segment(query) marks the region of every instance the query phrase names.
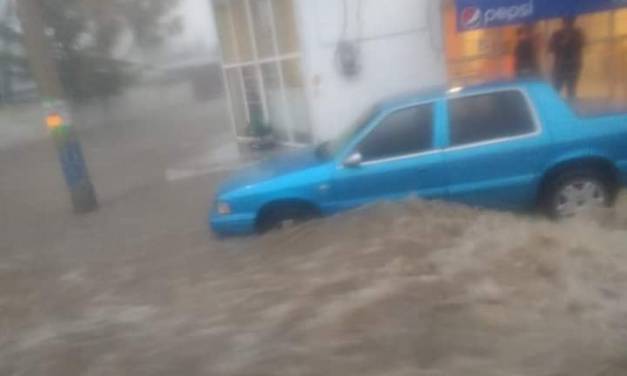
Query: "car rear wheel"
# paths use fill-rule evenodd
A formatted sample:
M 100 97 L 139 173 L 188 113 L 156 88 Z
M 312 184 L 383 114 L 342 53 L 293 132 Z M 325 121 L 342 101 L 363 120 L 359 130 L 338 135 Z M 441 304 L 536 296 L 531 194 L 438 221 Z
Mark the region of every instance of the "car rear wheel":
M 557 177 L 550 186 L 545 201 L 546 208 L 550 216 L 556 218 L 567 218 L 575 216 L 591 208 L 607 207 L 611 205 L 612 190 L 608 180 L 601 175 L 593 171 L 575 171 L 562 174 Z
M 264 233 L 273 230 L 288 228 L 302 223 L 320 216 L 314 208 L 304 204 L 293 204 L 287 203 L 285 204 L 276 204 L 264 209 L 260 214 L 257 223 L 257 231 L 260 233 Z

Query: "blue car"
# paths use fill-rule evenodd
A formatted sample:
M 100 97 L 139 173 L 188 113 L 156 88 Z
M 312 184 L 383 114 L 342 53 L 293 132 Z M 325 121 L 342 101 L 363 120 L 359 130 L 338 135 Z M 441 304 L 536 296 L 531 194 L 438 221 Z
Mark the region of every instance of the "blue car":
M 313 147 L 282 155 L 236 173 L 220 186 L 209 216 L 211 226 L 217 234 L 233 235 L 267 231 L 290 222 L 331 215 L 381 200 L 399 200 L 410 196 L 454 201 L 480 207 L 510 210 L 540 207 L 553 217 L 573 216 L 586 207 L 612 204 L 621 186 L 627 184 L 627 115 L 620 113 L 595 117 L 580 117 L 546 82 L 526 81 L 493 84 L 447 90 L 439 90 L 386 102 L 373 108 L 335 140 Z

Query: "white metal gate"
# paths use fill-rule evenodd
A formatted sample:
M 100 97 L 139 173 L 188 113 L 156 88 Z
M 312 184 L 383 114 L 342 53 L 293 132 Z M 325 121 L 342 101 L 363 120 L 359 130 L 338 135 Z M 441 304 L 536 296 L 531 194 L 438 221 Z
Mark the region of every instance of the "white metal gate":
M 213 0 L 218 32 L 222 51 L 222 60 L 232 122 L 237 137 L 246 137 L 250 135 L 250 124 L 257 119 L 272 127 L 279 140 L 290 143 L 307 143 L 311 141 L 311 132 L 309 114 L 301 68 L 301 57 L 296 24 L 293 0 Z

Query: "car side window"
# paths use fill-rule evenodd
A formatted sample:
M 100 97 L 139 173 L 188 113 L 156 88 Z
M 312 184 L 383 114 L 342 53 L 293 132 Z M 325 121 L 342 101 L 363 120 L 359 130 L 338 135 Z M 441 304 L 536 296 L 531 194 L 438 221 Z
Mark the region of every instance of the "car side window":
M 414 154 L 431 150 L 433 146 L 433 104 L 423 104 L 394 112 L 385 117 L 373 131 L 369 133 L 363 141 L 359 144 L 358 151 L 362 154 L 362 158 L 365 162 L 397 157 Z
M 514 90 L 449 99 L 450 138 L 450 146 L 461 146 L 481 142 L 523 135 L 533 133 L 536 129 L 528 104 L 522 93 Z

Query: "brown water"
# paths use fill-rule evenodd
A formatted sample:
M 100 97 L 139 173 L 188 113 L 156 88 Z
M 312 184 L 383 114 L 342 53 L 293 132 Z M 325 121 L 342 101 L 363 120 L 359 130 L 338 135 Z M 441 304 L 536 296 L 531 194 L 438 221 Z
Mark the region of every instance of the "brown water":
M 208 250 L 206 240 L 190 240 L 190 234 L 179 234 L 175 243 L 180 247 L 163 254 L 150 253 L 146 243 L 136 255 L 112 262 L 103 254 L 81 262 L 88 270 L 65 271 L 57 281 L 26 296 L 38 300 L 38 294 L 58 294 L 68 312 L 54 316 L 49 311 L 5 338 L 1 360 L 8 374 L 19 375 L 295 375 L 554 376 L 627 376 L 627 199 L 623 198 L 617 210 L 597 212 L 568 223 L 553 223 L 540 218 L 482 211 L 448 204 L 417 202 L 381 205 L 258 238 L 211 243 Z
M 225 353 L 214 366 L 221 372 L 239 374 L 272 374 L 451 375 L 627 375 L 627 217 L 618 215 L 627 211 L 600 212 L 567 224 L 557 224 L 539 219 L 486 212 L 436 203 L 413 202 L 400 205 L 383 205 L 265 238 L 258 253 L 237 260 L 241 273 L 233 278 L 240 288 L 222 291 L 226 303 L 217 327 L 238 335 L 224 337 Z

